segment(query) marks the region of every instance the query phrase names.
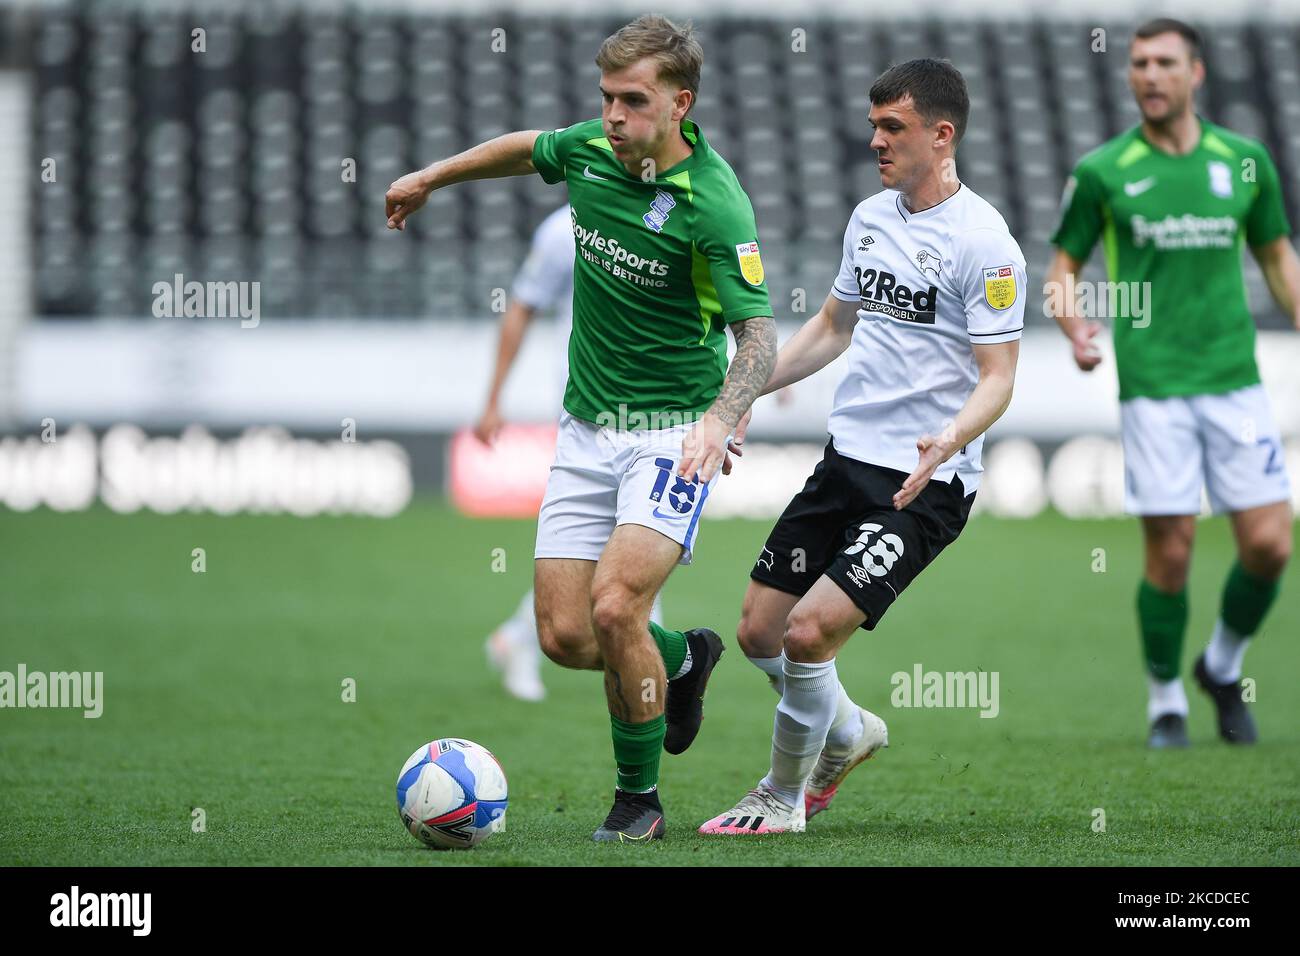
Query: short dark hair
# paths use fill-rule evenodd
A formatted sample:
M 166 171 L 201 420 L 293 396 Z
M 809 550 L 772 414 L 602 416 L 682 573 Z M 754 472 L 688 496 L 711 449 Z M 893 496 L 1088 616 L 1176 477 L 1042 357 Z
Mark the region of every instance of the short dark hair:
M 1134 38 L 1147 39 L 1166 33 L 1176 33 L 1182 37 L 1188 46 L 1192 60 L 1203 59 L 1203 46 L 1201 34 L 1195 28 L 1183 21 L 1174 18 L 1163 17 L 1151 19 L 1139 26 L 1134 33 Z
M 963 76 L 948 60 L 933 58 L 919 58 L 892 66 L 879 76 L 870 88 L 869 95 L 872 105 L 882 105 L 896 102 L 910 95 L 916 110 L 928 126 L 941 119 L 950 121 L 955 129 L 954 144 L 962 138 L 967 125 L 970 107 L 967 87 Z

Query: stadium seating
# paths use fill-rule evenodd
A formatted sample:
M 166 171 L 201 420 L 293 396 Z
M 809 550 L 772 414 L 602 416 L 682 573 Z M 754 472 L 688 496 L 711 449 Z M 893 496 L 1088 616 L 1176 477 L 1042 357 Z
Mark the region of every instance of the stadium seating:
M 58 182 L 33 185 L 33 263 L 38 311 L 44 318 L 149 315 L 152 283 L 179 273 L 205 280 L 259 279 L 267 318 L 489 316 L 493 290 L 509 284 L 534 226 L 565 197 L 536 179 L 474 183 L 436 194 L 402 237 L 385 230 L 381 199 L 388 183 L 404 172 L 513 128 L 554 128 L 598 114 L 594 51 L 619 20 L 317 12 L 147 14 L 98 3 L 52 12 L 36 25 L 28 54 L 35 72 L 33 150 L 58 162 Z M 1002 210 L 1029 259 L 1031 280 L 1043 275 L 1063 181 L 1079 155 L 1137 120 L 1123 71 L 1130 22 L 1105 24 L 1106 53 L 1093 52 L 1095 26 L 1036 21 L 743 21 L 702 17 L 696 20 L 707 55 L 697 120 L 735 169 L 754 201 L 774 302 L 780 314 L 800 287 L 815 307 L 836 270 L 843 225 L 856 202 L 880 188 L 869 148 L 867 88 L 889 63 L 920 55 L 947 55 L 968 78 L 974 110 L 958 159 L 963 179 Z M 1207 40 L 1210 80 L 1201 103 L 1204 115 L 1267 142 L 1281 170 L 1293 223 L 1300 221 L 1300 37 L 1296 32 L 1241 23 L 1216 26 Z M 1248 269 L 1251 296 L 1265 326 L 1282 324 L 1253 265 Z M 205 29 L 206 51 L 191 52 L 191 28 Z

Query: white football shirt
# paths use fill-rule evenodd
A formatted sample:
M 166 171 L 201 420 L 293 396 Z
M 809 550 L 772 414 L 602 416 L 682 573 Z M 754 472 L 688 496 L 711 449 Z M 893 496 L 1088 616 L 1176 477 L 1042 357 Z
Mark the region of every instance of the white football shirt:
M 857 205 L 845 233 L 841 266 L 833 288 L 835 298 L 859 303 L 858 318 L 848 352 L 849 372 L 837 388 L 828 426 L 837 453 L 863 462 L 911 473 L 918 463 L 917 440 L 924 435 L 939 435 L 951 424 L 979 380 L 973 345 L 1013 341 L 1022 334 L 1026 281 L 1024 256 L 998 211 L 963 183 L 950 198 L 916 214 L 907 210 L 898 191 L 885 189 Z M 966 495 L 977 489 L 981 472 L 982 435 L 937 468 L 932 480 L 947 481 L 960 477 Z
M 535 309 L 552 311 L 554 315 L 559 373 L 562 389 L 568 378 L 568 345 L 572 324 L 572 303 L 575 245 L 570 208 L 567 204 L 548 215 L 537 228 L 533 236 L 528 254 L 516 278 L 512 291 L 513 297 Z

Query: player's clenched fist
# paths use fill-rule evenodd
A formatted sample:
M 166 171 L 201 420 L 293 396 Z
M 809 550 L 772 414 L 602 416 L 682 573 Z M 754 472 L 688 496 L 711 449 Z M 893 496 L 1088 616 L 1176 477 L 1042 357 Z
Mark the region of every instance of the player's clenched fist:
M 1079 327 L 1072 337 L 1073 355 L 1078 367 L 1085 372 L 1090 371 L 1102 362 L 1102 356 L 1096 344 L 1093 340 L 1103 327 L 1098 322 L 1087 322 Z
M 426 177 L 425 171 L 421 170 L 406 175 L 393 182 L 386 193 L 386 211 L 388 228 L 403 230 L 406 217 L 419 208 L 426 202 L 432 188 Z
M 727 458 L 729 428 L 715 415 L 706 412 L 684 438 L 681 458 L 677 472 L 679 476 L 690 478 L 694 476 L 703 484 L 709 483 Z

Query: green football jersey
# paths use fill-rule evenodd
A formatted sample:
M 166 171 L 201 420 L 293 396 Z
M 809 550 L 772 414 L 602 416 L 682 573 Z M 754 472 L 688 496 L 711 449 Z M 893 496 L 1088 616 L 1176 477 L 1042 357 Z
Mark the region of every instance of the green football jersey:
M 1242 266 L 1243 244 L 1258 246 L 1290 234 L 1276 169 L 1263 145 L 1201 119 L 1202 136 L 1192 152 L 1176 157 L 1151 146 L 1137 126 L 1093 150 L 1079 161 L 1065 191 L 1061 222 L 1050 241 L 1078 260 L 1085 260 L 1100 236 L 1111 283 L 1148 283 L 1149 297 L 1142 321 L 1119 316 L 1113 326 L 1121 399 L 1222 393 L 1260 382 L 1255 356 L 1255 330 L 1246 295 Z
M 684 120 L 681 131 L 694 148 L 689 158 L 647 180 L 629 174 L 615 156 L 597 118 L 538 136 L 531 159 L 546 183 L 567 182 L 575 242 L 572 330 L 569 343 L 569 373 L 563 407 L 577 418 L 603 425 L 626 421 L 626 427 L 664 427 L 709 409 L 721 387 L 727 366 L 726 323 L 772 314 L 759 253 L 753 208 L 730 166 L 710 147 L 695 122 Z

